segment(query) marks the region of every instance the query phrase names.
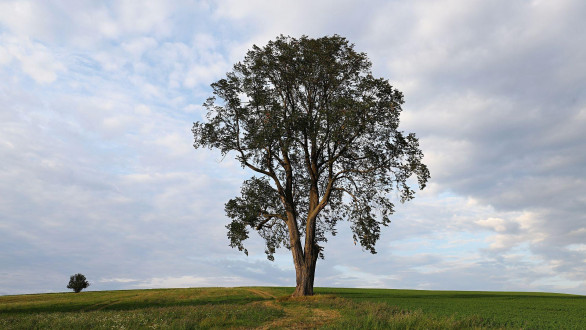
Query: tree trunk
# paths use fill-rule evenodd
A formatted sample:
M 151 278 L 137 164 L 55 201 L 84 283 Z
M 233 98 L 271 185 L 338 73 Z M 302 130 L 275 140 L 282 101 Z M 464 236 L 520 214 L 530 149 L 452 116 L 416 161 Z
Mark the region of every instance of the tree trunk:
M 304 264 L 299 266 L 299 268 L 296 264 L 296 287 L 294 293 L 291 295 L 294 297 L 309 296 L 313 295 L 313 289 L 315 274 L 316 264 L 317 258 L 313 258 L 308 265 Z
M 306 249 L 303 262 L 295 264 L 296 272 L 296 288 L 292 296 L 295 297 L 305 296 L 309 296 L 313 295 L 313 290 L 316 266 L 317 261 L 319 252 L 319 248 L 316 244 L 312 244 L 310 249 Z
M 313 214 L 312 210 L 316 209 L 319 201 L 319 197 L 317 185 L 317 181 L 314 181 L 311 186 L 309 200 L 309 211 L 308 218 L 306 222 L 305 249 L 304 248 L 303 260 L 298 260 L 302 262 L 295 262 L 296 274 L 296 288 L 292 296 L 294 297 L 307 296 L 313 295 L 313 289 L 316 265 L 317 260 L 320 250 L 319 246 L 315 243 L 315 236 L 316 218 L 317 214 Z
M 288 212 L 288 224 L 293 257 L 296 271 L 296 288 L 292 296 L 294 297 L 309 296 L 313 295 L 313 289 L 316 265 L 320 249 L 315 241 L 316 221 L 317 213 L 311 212 L 318 207 L 319 199 L 317 184 L 317 179 L 311 184 L 309 203 L 309 212 L 305 230 L 305 247 L 302 251 L 301 244 L 296 220 L 293 212 Z

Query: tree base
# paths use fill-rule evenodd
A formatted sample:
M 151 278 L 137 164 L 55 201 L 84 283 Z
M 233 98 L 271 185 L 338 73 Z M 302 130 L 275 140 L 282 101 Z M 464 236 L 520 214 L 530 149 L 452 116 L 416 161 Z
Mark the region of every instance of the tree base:
M 301 297 L 312 296 L 314 295 L 312 286 L 306 286 L 298 285 L 292 295 L 292 297 Z

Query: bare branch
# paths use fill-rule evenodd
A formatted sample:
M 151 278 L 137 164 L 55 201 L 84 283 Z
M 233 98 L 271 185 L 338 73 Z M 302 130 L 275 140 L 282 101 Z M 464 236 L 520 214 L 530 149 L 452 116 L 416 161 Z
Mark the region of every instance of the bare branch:
M 333 190 L 341 191 L 346 193 L 352 197 L 356 202 L 359 202 L 358 198 L 353 194 L 351 192 L 344 188 L 333 188 Z

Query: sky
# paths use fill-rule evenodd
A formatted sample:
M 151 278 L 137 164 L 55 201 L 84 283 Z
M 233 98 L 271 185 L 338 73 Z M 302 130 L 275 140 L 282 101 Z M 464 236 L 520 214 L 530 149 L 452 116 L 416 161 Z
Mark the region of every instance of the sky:
M 228 246 L 224 203 L 239 194 L 242 181 L 251 176 L 230 154 L 223 158 L 218 151 L 193 148 L 192 123 L 204 119 L 203 101 L 211 94 L 210 84 L 224 77 L 254 44 L 262 46 L 279 35 L 319 37 L 337 34 L 345 37 L 372 60 L 374 76 L 387 78 L 405 97 L 400 129 L 417 134 L 432 176 L 427 187 L 408 203 L 398 205 L 390 226 L 383 229 L 375 256 L 354 245 L 348 222 L 338 223 L 338 235 L 330 238 L 316 271 L 315 286 L 447 290 L 538 291 L 586 294 L 586 22 L 586 2 L 580 0 L 534 1 L 524 0 L 304 1 L 0 1 L 0 295 L 65 291 L 70 274 L 83 273 L 91 283 L 89 290 L 258 285 L 295 286 L 295 275 L 290 251 L 280 249 L 273 262 L 266 260 L 263 243 L 256 233 L 247 242 L 249 257 Z

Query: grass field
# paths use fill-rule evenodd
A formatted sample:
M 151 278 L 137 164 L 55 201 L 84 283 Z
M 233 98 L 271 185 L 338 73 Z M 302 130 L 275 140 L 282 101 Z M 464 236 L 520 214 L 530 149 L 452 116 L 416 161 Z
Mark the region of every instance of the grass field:
M 39 328 L 62 329 L 129 329 L 166 328 L 179 329 L 210 328 L 268 328 L 383 329 L 403 329 L 410 328 L 433 329 L 457 328 L 576 329 L 586 329 L 586 296 L 538 293 L 483 292 L 430 291 L 406 290 L 316 288 L 316 296 L 299 299 L 290 298 L 293 288 L 261 287 L 245 287 L 241 288 L 207 288 L 107 291 L 9 296 L 0 296 L 0 329 L 32 329 Z

